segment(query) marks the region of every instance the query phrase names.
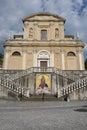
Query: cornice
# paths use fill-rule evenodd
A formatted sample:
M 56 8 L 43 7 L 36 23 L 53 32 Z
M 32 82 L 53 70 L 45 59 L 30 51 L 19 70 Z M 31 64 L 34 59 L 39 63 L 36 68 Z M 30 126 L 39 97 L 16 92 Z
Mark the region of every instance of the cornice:
M 8 42 L 4 44 L 4 47 L 8 46 L 11 47 L 25 47 L 23 46 L 27 47 L 25 46 L 34 47 L 80 47 L 84 48 L 84 44 L 80 43 L 78 43 L 76 42 L 71 40 L 67 41 L 61 40 L 63 41 L 59 40 L 61 41 L 34 41 L 24 40 L 20 41 L 18 40 L 14 41 L 15 40 Z
M 60 16 L 58 15 L 46 12 L 40 12 L 40 13 L 29 15 L 31 16 L 26 17 L 22 20 L 23 22 L 28 21 L 29 21 L 29 19 L 35 16 L 52 16 L 60 20 L 61 21 L 65 22 L 66 20 Z

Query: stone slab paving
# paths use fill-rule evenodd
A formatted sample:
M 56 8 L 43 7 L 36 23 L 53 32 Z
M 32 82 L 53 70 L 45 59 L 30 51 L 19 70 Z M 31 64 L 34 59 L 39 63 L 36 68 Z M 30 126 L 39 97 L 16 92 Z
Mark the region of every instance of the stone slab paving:
M 87 101 L 79 101 L 63 102 L 53 101 L 47 102 L 41 101 L 43 102 L 23 102 L 25 101 L 20 102 L 16 101 L 12 101 L 0 100 L 0 130 L 86 130 L 87 128 Z

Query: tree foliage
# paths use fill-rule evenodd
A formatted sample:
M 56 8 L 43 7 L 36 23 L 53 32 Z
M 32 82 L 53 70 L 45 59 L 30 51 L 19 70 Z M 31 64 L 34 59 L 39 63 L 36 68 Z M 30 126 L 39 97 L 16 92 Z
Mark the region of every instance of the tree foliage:
M 3 54 L 0 53 L 0 65 L 4 64 L 3 63 Z
M 87 57 L 85 60 L 85 68 L 87 71 Z

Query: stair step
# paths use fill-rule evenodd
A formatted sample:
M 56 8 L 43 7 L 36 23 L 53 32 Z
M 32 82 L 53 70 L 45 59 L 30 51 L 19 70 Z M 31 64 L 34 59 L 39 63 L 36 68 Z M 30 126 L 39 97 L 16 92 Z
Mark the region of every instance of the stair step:
M 42 100 L 47 101 L 57 101 L 59 99 L 52 95 L 45 95 L 43 99 L 42 95 L 34 95 L 32 96 L 26 100 L 33 101 L 44 101 Z

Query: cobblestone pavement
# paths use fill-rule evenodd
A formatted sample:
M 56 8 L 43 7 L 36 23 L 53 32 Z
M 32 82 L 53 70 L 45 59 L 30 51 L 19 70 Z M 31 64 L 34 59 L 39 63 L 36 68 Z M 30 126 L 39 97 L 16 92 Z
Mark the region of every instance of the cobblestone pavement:
M 51 102 L 23 102 L 25 101 L 20 102 L 16 101 L 12 101 L 0 100 L 0 130 L 86 130 L 87 128 L 87 101 L 82 101 L 62 102 L 56 102 L 58 101 L 53 102 L 49 101 Z

